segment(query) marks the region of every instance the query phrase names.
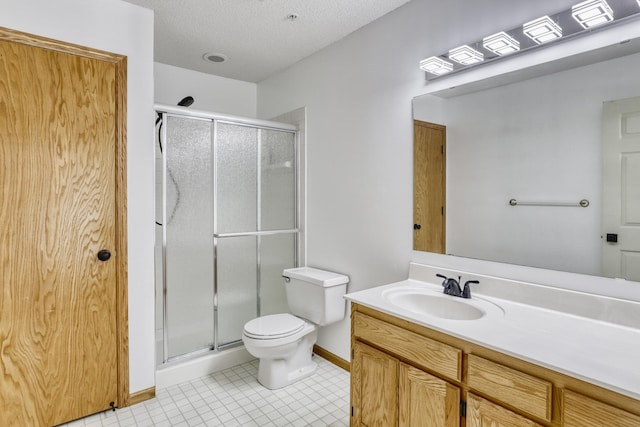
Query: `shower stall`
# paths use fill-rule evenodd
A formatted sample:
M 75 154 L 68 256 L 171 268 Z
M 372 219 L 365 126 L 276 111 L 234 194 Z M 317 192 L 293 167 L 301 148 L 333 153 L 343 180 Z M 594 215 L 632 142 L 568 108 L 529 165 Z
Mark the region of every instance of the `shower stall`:
M 222 350 L 240 344 L 244 322 L 261 315 L 287 311 L 286 301 L 281 273 L 284 268 L 297 266 L 300 242 L 299 217 L 299 153 L 296 127 L 292 125 L 203 112 L 177 107 L 157 105 L 156 139 L 157 227 L 156 309 L 157 361 L 160 365 L 179 359 Z

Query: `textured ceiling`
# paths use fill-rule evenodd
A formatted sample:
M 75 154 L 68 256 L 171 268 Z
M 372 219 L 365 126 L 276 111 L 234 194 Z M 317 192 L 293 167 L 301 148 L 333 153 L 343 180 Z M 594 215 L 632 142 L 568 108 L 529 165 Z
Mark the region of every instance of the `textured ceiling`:
M 410 0 L 124 0 L 155 11 L 155 61 L 184 68 L 250 82 L 258 82 L 327 46 L 404 4 Z M 202 58 L 208 51 L 225 55 L 228 59 L 221 63 L 206 62 Z M 297 19 L 287 19 L 292 14 L 297 15 Z

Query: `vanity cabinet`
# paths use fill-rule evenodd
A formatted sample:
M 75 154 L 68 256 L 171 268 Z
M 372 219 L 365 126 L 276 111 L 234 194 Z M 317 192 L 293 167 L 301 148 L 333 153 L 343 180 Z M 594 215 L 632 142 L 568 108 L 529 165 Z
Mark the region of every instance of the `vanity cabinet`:
M 594 385 L 400 318 L 395 317 L 352 302 L 351 426 L 512 427 L 640 427 L 640 402 L 631 398 Z
M 460 418 L 459 412 L 460 388 L 449 383 L 360 342 L 355 342 L 353 350 L 352 376 L 353 418 L 353 424 L 368 427 L 379 426 L 422 427 L 436 426 L 447 427 L 458 427 Z

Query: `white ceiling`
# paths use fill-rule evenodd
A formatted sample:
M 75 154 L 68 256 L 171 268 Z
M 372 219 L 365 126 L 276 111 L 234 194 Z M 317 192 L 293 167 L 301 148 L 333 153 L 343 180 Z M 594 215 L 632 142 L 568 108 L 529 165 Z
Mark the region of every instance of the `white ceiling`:
M 411 0 L 124 0 L 155 11 L 155 45 L 154 60 L 161 63 L 249 82 L 258 82 L 335 42 Z M 203 55 L 210 52 L 226 55 L 228 59 L 221 63 L 213 63 L 202 60 Z M 296 20 L 287 19 L 292 14 L 298 15 Z

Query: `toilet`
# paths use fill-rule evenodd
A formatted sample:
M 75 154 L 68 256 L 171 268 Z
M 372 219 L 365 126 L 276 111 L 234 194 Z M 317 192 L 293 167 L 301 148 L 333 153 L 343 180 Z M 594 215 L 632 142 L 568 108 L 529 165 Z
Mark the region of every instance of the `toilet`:
M 311 375 L 318 365 L 312 361 L 312 350 L 317 338 L 318 327 L 341 321 L 345 317 L 346 301 L 342 298 L 345 294 L 349 277 L 345 275 L 309 267 L 284 269 L 283 275 L 288 306 L 291 314 L 285 313 L 262 316 L 247 322 L 244 327 L 242 338 L 246 349 L 250 354 L 259 359 L 258 381 L 268 389 L 279 389 Z

